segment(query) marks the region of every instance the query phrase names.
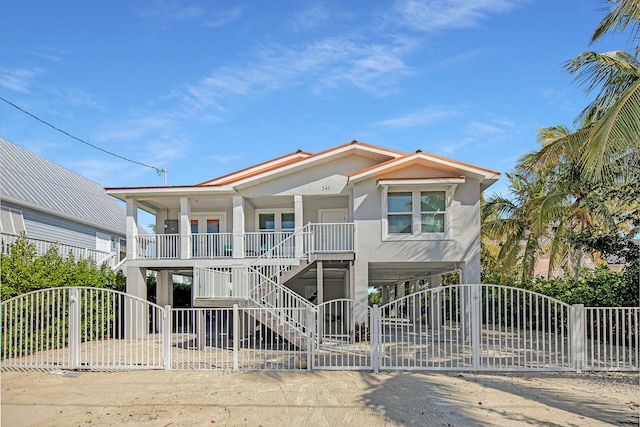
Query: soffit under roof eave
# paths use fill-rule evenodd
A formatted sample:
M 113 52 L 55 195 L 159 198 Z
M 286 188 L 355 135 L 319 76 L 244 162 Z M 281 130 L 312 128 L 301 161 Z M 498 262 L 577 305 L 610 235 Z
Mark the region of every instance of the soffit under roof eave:
M 459 177 L 449 177 L 427 178 L 412 178 L 390 179 L 381 179 L 376 182 L 378 186 L 392 186 L 433 185 L 455 185 L 465 183 L 467 177 L 461 176 Z
M 125 201 L 129 198 L 135 198 L 144 197 L 148 198 L 169 196 L 171 197 L 192 196 L 220 195 L 227 194 L 235 194 L 236 190 L 232 186 L 216 187 L 206 186 L 198 187 L 192 186 L 190 187 L 177 187 L 173 188 L 161 187 L 135 188 L 110 188 L 105 190 L 107 194 L 120 200 Z

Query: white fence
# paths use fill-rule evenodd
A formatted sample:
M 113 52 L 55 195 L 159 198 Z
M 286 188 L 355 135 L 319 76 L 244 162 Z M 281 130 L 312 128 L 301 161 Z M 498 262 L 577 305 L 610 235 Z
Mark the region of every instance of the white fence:
M 53 247 L 57 248 L 58 252 L 62 258 L 66 258 L 71 254 L 76 260 L 87 259 L 92 259 L 98 266 L 104 263 L 113 268 L 119 261 L 119 243 L 114 252 L 106 252 L 95 249 L 65 244 L 49 240 L 27 237 L 28 243 L 34 245 L 37 255 L 41 256 L 45 254 Z M 20 236 L 0 232 L 0 253 L 9 253 L 12 246 Z
M 64 288 L 48 289 L 19 296 L 0 304 L 0 354 L 3 368 L 130 369 L 326 369 L 491 371 L 520 370 L 525 371 L 640 370 L 639 340 L 640 308 L 586 308 L 580 305 L 571 306 L 527 290 L 491 285 L 454 285 L 421 291 L 381 306 L 370 307 L 348 299 L 332 300 L 320 305 L 301 308 L 292 302 L 286 307 L 277 303 L 279 298 L 266 292 L 262 302 L 265 306 L 178 309 L 158 306 L 115 291 L 87 288 Z
M 24 294 L 3 302 L 0 306 L 0 319 L 2 330 L 0 339 L 2 366 L 6 368 L 116 369 L 168 368 L 168 350 L 166 336 L 167 327 L 165 308 L 120 292 L 105 289 L 82 287 L 46 289 Z

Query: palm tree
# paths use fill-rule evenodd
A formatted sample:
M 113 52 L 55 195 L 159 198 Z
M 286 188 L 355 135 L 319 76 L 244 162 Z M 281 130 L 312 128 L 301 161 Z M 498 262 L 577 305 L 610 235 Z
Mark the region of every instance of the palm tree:
M 589 130 L 578 136 L 582 139 L 584 152 L 581 160 L 585 171 L 598 180 L 610 180 L 619 162 L 624 161 L 629 154 L 640 147 L 640 110 L 640 67 L 636 58 L 640 45 L 635 45 L 634 54 L 618 51 L 605 53 L 585 52 L 567 63 L 565 67 L 570 73 L 576 75 L 576 80 L 585 87 L 587 94 L 599 87 L 600 91 L 596 98 L 581 114 L 583 130 Z M 614 0 L 608 13 L 593 33 L 592 42 L 597 41 L 609 32 L 617 32 L 631 29 L 636 41 L 640 26 L 640 0 Z
M 532 208 L 533 202 L 543 189 L 540 181 L 530 180 L 525 173 L 506 173 L 506 175 L 510 182 L 510 190 L 513 197 L 509 198 L 494 194 L 483 208 L 482 219 L 482 238 L 488 254 L 492 254 L 495 260 L 496 267 L 500 272 L 501 280 L 517 274 L 521 280 L 533 277 L 535 265 L 541 252 L 540 240 L 542 236 L 533 219 Z

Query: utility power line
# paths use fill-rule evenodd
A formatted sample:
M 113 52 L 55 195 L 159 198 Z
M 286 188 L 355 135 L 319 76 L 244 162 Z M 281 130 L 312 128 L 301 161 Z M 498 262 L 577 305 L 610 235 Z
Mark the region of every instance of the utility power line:
M 155 170 L 158 176 L 164 176 L 164 183 L 166 186 L 166 169 L 153 166 L 134 160 L 130 159 L 107 150 L 90 143 L 65 131 L 42 119 L 4 98 L 0 96 L 0 100 L 10 105 L 25 114 L 63 134 L 80 142 L 102 152 L 129 162 Z

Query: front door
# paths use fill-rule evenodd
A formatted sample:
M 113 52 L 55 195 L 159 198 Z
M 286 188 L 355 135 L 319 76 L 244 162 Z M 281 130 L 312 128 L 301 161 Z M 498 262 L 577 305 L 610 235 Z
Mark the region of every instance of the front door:
M 348 213 L 347 209 L 340 208 L 336 209 L 319 209 L 319 223 L 342 223 L 347 222 Z
M 210 258 L 214 257 L 225 256 L 225 252 L 229 252 L 230 242 L 226 242 L 226 234 L 220 234 L 224 227 L 224 216 L 220 215 L 208 215 L 204 216 L 191 216 L 191 222 L 192 244 L 192 256 L 195 258 Z

